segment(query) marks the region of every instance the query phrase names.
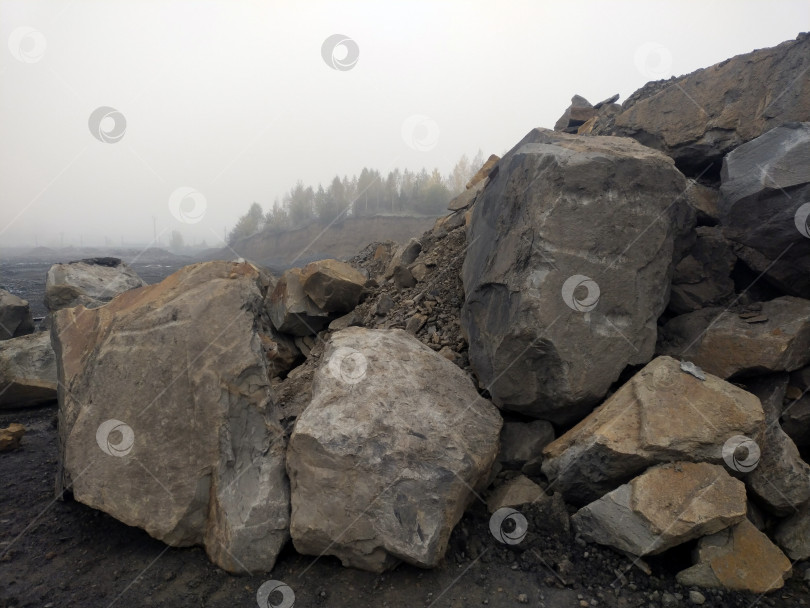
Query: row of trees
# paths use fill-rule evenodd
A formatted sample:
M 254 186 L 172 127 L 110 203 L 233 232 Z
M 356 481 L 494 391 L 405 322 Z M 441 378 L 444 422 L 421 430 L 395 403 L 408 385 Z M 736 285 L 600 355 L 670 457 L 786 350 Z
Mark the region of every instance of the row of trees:
M 348 217 L 372 216 L 381 214 L 404 215 L 441 215 L 446 209 L 447 203 L 464 189 L 466 184 L 483 163 L 483 156 L 480 149 L 471 161 L 465 153 L 448 175 L 444 176 L 435 168 L 430 174 L 424 168 L 419 172 L 396 169 L 383 176 L 379 170 L 364 168 L 359 175 L 341 178 L 337 175 L 326 188 L 319 184 L 316 189 L 300 181 L 265 213 L 261 205 L 254 202 L 229 233 L 228 240 L 231 245 L 239 239 L 261 231 L 275 233 L 298 228 L 315 221 L 327 224 Z

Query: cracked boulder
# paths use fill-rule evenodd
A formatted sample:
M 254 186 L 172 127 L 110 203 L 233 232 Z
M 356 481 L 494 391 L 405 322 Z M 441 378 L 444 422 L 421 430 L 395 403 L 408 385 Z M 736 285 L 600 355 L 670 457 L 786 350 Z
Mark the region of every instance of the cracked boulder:
M 683 371 L 678 361 L 669 357 L 658 357 L 637 373 L 602 405 L 577 425 L 545 448 L 542 470 L 569 502 L 583 504 L 594 500 L 655 464 L 676 460 L 723 463 L 723 447 L 729 438 L 739 436 L 757 437 L 764 430 L 764 414 L 758 397 L 710 374 L 703 380 Z
M 574 530 L 586 540 L 609 546 L 639 556 L 657 554 L 683 543 L 721 530 L 744 520 L 746 515 L 746 497 L 744 484 L 731 476 L 720 466 L 704 463 L 676 462 L 655 467 L 579 510 L 571 519 Z
M 0 340 L 6 340 L 32 333 L 34 330 L 34 326 L 28 302 L 5 290 L 0 289 Z
M 762 594 L 782 588 L 786 579 L 792 575 L 792 566 L 790 561 L 769 538 L 746 519 L 739 523 L 712 535 L 701 538 L 694 552 L 696 561 L 695 565 L 677 574 L 677 581 L 680 585 L 727 589 Z
M 783 371 L 793 371 L 810 363 L 810 301 L 792 296 L 783 296 L 767 302 L 757 304 L 757 309 L 738 311 L 716 307 L 703 309 L 673 318 L 662 329 L 658 349 L 660 354 L 689 359 L 709 373 L 725 378 L 740 375 L 752 375 Z
M 422 567 L 434 567 L 443 558 L 451 532 L 476 492 L 484 489 L 497 454 L 501 419 L 497 409 L 478 394 L 465 372 L 402 330 L 375 330 L 352 327 L 333 334 L 313 379 L 311 402 L 297 420 L 288 446 L 287 463 L 292 495 L 291 534 L 296 551 L 309 555 L 335 555 L 346 565 L 380 573 L 402 561 Z
M 658 318 L 667 305 L 676 251 L 684 246 L 680 239 L 694 224 L 694 212 L 682 196 L 689 184 L 668 157 L 626 138 L 576 136 L 535 128 L 498 163 L 498 170 L 474 204 L 462 274 L 466 299 L 462 308 L 462 326 L 468 338 L 470 362 L 482 386 L 490 392 L 494 403 L 503 409 L 558 423 L 573 422 L 589 412 L 602 399 L 627 365 L 647 363 L 654 354 Z
M 210 262 L 184 267 L 160 283 L 124 293 L 105 306 L 90 310 L 80 306 L 57 311 L 51 331 L 56 355 L 59 380 L 59 455 L 57 492 L 70 491 L 76 500 L 104 512 L 172 546 L 203 545 L 212 562 L 230 572 L 269 571 L 289 536 L 289 487 L 284 464 L 285 439 L 270 385 L 272 369 L 263 337 L 274 334 L 263 305 L 264 296 L 260 271 L 250 263 Z
M 752 269 L 784 293 L 810 299 L 810 122 L 783 124 L 735 149 L 726 156 L 723 162 L 721 193 L 719 204 L 720 218 L 725 236 L 735 244 L 735 253 Z
M 50 311 L 82 305 L 87 308 L 96 308 L 110 301 L 117 295 L 128 290 L 144 286 L 146 283 L 125 263 L 120 258 L 105 257 L 101 258 L 90 258 L 63 264 L 55 264 L 47 271 L 45 291 L 45 306 Z

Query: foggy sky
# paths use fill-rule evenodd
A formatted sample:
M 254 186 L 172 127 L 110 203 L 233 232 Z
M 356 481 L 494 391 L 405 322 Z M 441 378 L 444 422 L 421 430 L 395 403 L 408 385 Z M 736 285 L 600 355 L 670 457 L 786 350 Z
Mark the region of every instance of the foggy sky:
M 778 44 L 810 28 L 810 7 L 807 1 L 621 2 L 378 2 L 114 1 L 0 1 L 0 83 L 0 245 L 58 245 L 61 232 L 66 244 L 101 245 L 106 235 L 114 244 L 150 241 L 155 217 L 164 246 L 171 230 L 179 230 L 188 242 L 204 240 L 215 246 L 254 200 L 267 209 L 300 179 L 313 186 L 371 166 L 385 173 L 394 167 L 449 171 L 462 153 L 502 154 L 534 126 L 552 127 L 576 92 L 594 103 L 619 92 L 623 99 L 647 81 L 686 73 L 743 52 Z M 107 143 L 95 138 L 88 124 L 92 113 L 103 105 L 117 110 L 127 123 L 121 139 Z M 335 70 L 322 56 L 322 43 L 336 33 L 356 42 L 359 56 L 355 65 Z M 326 57 L 340 67 L 348 48 L 342 45 Z M 112 116 L 101 125 L 101 137 L 116 138 Z M 192 188 L 198 199 L 179 199 Z

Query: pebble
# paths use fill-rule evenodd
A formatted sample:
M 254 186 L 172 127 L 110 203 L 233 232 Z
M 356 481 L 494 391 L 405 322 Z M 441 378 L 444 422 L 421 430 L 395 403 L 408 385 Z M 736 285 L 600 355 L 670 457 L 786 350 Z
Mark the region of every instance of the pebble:
M 689 592 L 689 598 L 692 603 L 696 605 L 701 605 L 705 603 L 706 599 L 704 595 L 698 591 L 693 590 Z
M 518 595 L 517 599 L 519 603 L 524 604 L 528 604 L 528 598 L 527 594 L 523 593 L 522 593 Z

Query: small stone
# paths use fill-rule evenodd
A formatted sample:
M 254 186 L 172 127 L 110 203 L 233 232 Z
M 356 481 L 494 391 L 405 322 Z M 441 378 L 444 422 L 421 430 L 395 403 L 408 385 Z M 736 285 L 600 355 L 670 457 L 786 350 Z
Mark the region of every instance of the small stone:
M 528 598 L 527 594 L 523 593 L 522 593 L 518 595 L 517 599 L 519 603 L 524 604 L 528 604 Z
M 706 599 L 704 595 L 698 591 L 693 590 L 689 592 L 689 598 L 692 603 L 696 605 L 701 605 L 705 603 Z

